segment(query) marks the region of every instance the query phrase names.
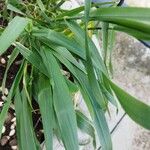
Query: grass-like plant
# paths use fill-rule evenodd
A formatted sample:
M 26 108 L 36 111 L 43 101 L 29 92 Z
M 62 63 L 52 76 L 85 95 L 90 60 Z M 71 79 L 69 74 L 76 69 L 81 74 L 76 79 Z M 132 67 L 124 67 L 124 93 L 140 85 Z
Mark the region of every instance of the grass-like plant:
M 112 103 L 117 108 L 117 101 L 119 101 L 122 107 L 129 116 L 136 122 L 145 128 L 150 130 L 150 107 L 127 93 L 116 85 L 110 78 L 111 68 L 111 51 L 113 44 L 114 37 L 114 32 L 121 31 L 133 36 L 138 39 L 150 40 L 150 9 L 144 8 L 124 8 L 116 7 L 116 2 L 109 2 L 109 7 L 103 7 L 106 3 L 91 4 L 90 0 L 85 0 L 85 5 L 71 10 L 62 10 L 61 5 L 66 1 L 50 0 L 30 0 L 26 1 L 8 0 L 5 4 L 5 10 L 1 13 L 10 22 L 6 28 L 1 28 L 0 45 L 0 56 L 12 45 L 15 47 L 8 62 L 5 74 L 3 80 L 2 87 L 4 90 L 8 70 L 11 65 L 17 56 L 21 54 L 23 58 L 18 72 L 11 87 L 10 91 L 5 104 L 0 114 L 0 134 L 11 103 L 14 103 L 17 122 L 17 136 L 18 146 L 20 150 L 35 150 L 40 149 L 40 144 L 35 136 L 32 119 L 33 107 L 31 102 L 36 101 L 38 104 L 42 118 L 45 140 L 46 150 L 53 150 L 53 135 L 55 134 L 63 143 L 66 150 L 79 150 L 77 131 L 78 128 L 90 135 L 93 139 L 93 144 L 96 148 L 95 137 L 96 132 L 103 150 L 112 150 L 112 145 L 111 136 L 105 116 L 105 112 L 108 111 L 108 103 Z M 78 110 L 76 106 L 76 101 L 73 101 L 73 94 L 78 91 L 81 92 L 84 101 L 88 109 L 92 120 L 83 114 L 82 110 Z M 100 30 L 102 37 L 102 47 L 101 51 L 97 48 L 91 38 L 95 33 L 96 28 Z M 65 71 L 70 73 L 69 79 L 64 73 Z

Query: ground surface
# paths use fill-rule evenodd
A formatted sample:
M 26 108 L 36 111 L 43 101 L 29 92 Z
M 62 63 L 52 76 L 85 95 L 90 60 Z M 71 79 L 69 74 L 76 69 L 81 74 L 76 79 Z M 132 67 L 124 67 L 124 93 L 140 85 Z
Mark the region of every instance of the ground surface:
M 122 33 L 117 35 L 117 41 L 116 46 L 114 50 L 113 60 L 114 64 L 114 81 L 124 89 L 130 93 L 148 104 L 150 104 L 150 67 L 150 49 L 149 49 L 145 47 L 138 41 Z M 135 124 L 132 120 L 126 116 L 119 126 L 118 130 L 114 134 L 114 142 L 115 150 L 120 150 L 118 149 L 127 150 L 125 149 L 132 150 L 149 150 L 150 148 L 150 131 L 148 131 Z

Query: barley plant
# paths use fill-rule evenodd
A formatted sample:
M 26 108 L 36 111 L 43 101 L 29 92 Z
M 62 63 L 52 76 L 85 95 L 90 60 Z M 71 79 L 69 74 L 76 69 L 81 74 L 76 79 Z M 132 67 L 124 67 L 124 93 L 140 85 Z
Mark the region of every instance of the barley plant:
M 8 70 L 18 55 L 22 55 L 21 63 L 8 95 L 6 101 L 0 114 L 0 136 L 3 125 L 7 116 L 7 112 L 11 104 L 14 104 L 17 124 L 17 139 L 19 150 L 37 150 L 41 149 L 39 141 L 38 141 L 34 131 L 32 114 L 35 110 L 33 108 L 33 102 L 37 102 L 41 114 L 44 133 L 45 145 L 47 150 L 53 150 L 53 140 L 54 134 L 62 143 L 66 150 L 79 150 L 77 131 L 79 129 L 91 136 L 93 140 L 93 145 L 96 150 L 97 143 L 94 136 L 97 136 L 103 150 L 112 150 L 112 145 L 111 136 L 105 116 L 105 113 L 109 111 L 108 103 L 110 103 L 118 109 L 118 101 L 128 116 L 146 129 L 150 129 L 150 106 L 133 97 L 123 90 L 112 81 L 112 72 L 111 53 L 113 48 L 115 32 L 124 32 L 140 40 L 150 40 L 150 8 L 117 7 L 117 2 L 93 3 L 89 0 L 85 0 L 85 5 L 69 10 L 63 9 L 62 5 L 67 0 L 8 0 L 3 2 L 3 9 L 1 12 L 1 17 L 8 21 L 8 25 L 0 28 L 0 55 L 4 54 L 11 45 L 13 49 L 7 65 L 6 71 L 3 77 L 2 88 L 4 90 Z M 74 100 L 74 94 L 80 91 L 86 106 L 89 112 L 89 116 L 86 116 L 77 106 L 78 100 Z M 92 40 L 93 35 L 102 40 L 101 49 L 98 49 Z

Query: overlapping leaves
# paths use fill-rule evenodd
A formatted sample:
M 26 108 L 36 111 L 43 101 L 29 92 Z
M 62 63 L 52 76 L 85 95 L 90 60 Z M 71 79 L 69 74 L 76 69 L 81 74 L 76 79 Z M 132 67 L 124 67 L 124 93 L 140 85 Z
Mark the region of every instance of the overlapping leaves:
M 110 80 L 105 61 L 107 58 L 103 59 L 95 45 L 88 35 L 88 22 L 91 20 L 103 22 L 102 31 L 103 29 L 103 48 L 107 53 L 109 24 L 113 24 L 113 29 L 125 32 L 139 39 L 145 39 L 149 40 L 150 19 L 149 18 L 150 10 L 143 8 L 98 8 L 91 12 L 91 1 L 85 1 L 85 16 L 81 17 L 82 26 L 76 21 L 72 21 L 71 17 L 83 11 L 83 7 L 68 12 L 64 12 L 56 17 L 63 23 L 66 29 L 65 31 L 60 33 L 57 25 L 56 30 L 50 29 L 39 22 L 33 23 L 34 28 L 24 34 L 26 40 L 23 42 L 18 38 L 25 28 L 29 21 L 28 19 L 20 17 L 15 17 L 1 35 L 0 40 L 0 54 L 3 54 L 11 44 L 15 43 L 16 48 L 13 53 L 12 57 L 9 61 L 3 83 L 5 83 L 7 72 L 13 61 L 19 53 L 21 54 L 26 61 L 27 66 L 31 66 L 32 70 L 26 73 L 23 61 L 20 69 L 15 79 L 7 99 L 7 101 L 0 115 L 0 131 L 1 131 L 9 108 L 13 98 L 15 95 L 15 108 L 17 120 L 17 135 L 19 148 L 23 150 L 34 149 L 39 149 L 39 144 L 35 136 L 31 115 L 32 109 L 28 103 L 26 92 L 28 92 L 31 99 L 34 98 L 38 102 L 43 124 L 46 147 L 49 150 L 53 149 L 52 139 L 54 134 L 53 129 L 58 131 L 57 135 L 62 141 L 66 150 L 79 150 L 77 134 L 77 127 L 88 134 L 93 138 L 93 145 L 95 146 L 95 130 L 104 150 L 111 150 L 112 148 L 111 138 L 105 116 L 105 111 L 107 111 L 107 107 L 108 101 L 117 106 L 113 93 L 115 93 L 116 97 L 127 114 L 136 122 L 148 129 L 150 129 L 150 107 L 131 96 L 121 89 Z M 89 120 L 89 118 L 84 116 L 79 110 L 75 110 L 74 105 L 71 95 L 71 91 L 77 91 L 79 88 L 89 111 L 92 121 Z M 22 83 L 21 76 L 26 76 L 29 78 L 34 78 L 34 84 L 25 84 L 29 86 L 27 87 L 20 88 L 19 84 Z M 38 1 L 38 5 L 49 23 L 51 21 L 45 13 L 46 13 L 44 5 L 42 1 Z M 62 73 L 62 71 L 66 70 L 71 74 L 72 81 L 68 80 Z M 62 18 L 67 15 L 70 16 L 64 20 Z M 73 90 L 68 90 L 71 86 Z M 18 43 L 14 41 L 18 39 Z M 26 81 L 33 81 L 30 79 Z M 86 30 L 82 29 L 83 26 Z

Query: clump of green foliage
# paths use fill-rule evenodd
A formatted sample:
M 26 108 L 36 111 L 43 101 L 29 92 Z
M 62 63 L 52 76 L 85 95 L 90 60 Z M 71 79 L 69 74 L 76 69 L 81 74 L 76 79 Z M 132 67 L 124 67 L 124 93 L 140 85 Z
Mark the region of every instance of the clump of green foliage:
M 104 150 L 112 150 L 111 136 L 105 116 L 105 112 L 108 111 L 108 103 L 112 103 L 117 108 L 117 100 L 127 114 L 136 122 L 145 128 L 150 129 L 150 107 L 130 95 L 119 87 L 112 81 L 110 76 L 112 67 L 111 60 L 111 53 L 114 37 L 114 32 L 121 31 L 133 36 L 138 39 L 150 40 L 150 21 L 149 19 L 150 9 L 144 8 L 124 8 L 116 7 L 116 2 L 110 2 L 111 7 L 102 7 L 108 3 L 91 4 L 90 0 L 85 0 L 85 5 L 71 10 L 62 10 L 61 5 L 66 1 L 50 0 L 30 0 L 26 1 L 8 0 L 4 5 L 4 11 L 0 13 L 10 22 L 7 27 L 1 29 L 0 44 L 0 56 L 12 45 L 15 47 L 8 62 L 2 86 L 4 89 L 8 69 L 19 54 L 23 56 L 22 62 L 11 88 L 5 104 L 0 115 L 0 136 L 3 124 L 7 115 L 7 112 L 12 102 L 14 103 L 17 122 L 17 135 L 18 145 L 20 150 L 35 150 L 40 149 L 40 145 L 35 135 L 32 120 L 32 111 L 34 111 L 32 105 L 33 100 L 37 101 L 41 113 L 44 132 L 46 149 L 53 150 L 53 135 L 55 134 L 63 143 L 66 150 L 79 150 L 77 131 L 78 128 L 90 135 L 93 139 L 93 144 L 96 148 L 95 133 L 96 133 L 103 149 Z M 73 102 L 72 95 L 80 90 L 92 120 L 83 114 L 81 110 L 75 109 L 76 101 Z M 94 29 L 99 29 L 102 36 L 102 48 L 100 53 L 91 38 L 96 33 Z M 68 71 L 72 79 L 66 77 L 62 72 Z

